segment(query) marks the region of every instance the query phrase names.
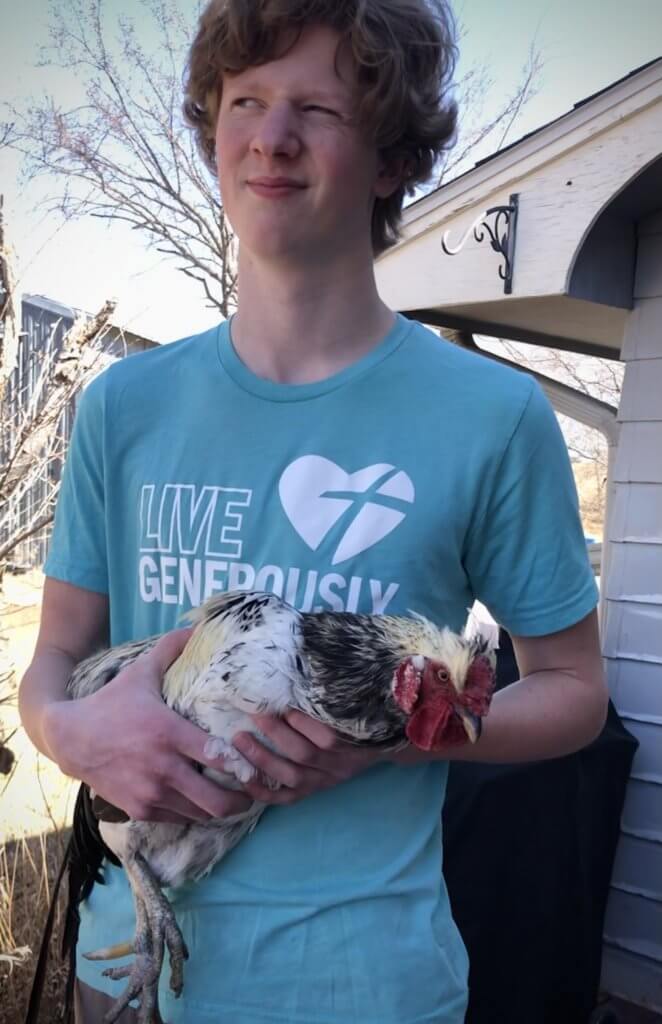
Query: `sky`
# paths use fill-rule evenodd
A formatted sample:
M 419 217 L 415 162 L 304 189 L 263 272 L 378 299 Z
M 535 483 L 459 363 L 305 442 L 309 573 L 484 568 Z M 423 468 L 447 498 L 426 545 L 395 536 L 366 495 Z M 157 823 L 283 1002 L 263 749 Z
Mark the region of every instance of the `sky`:
M 571 109 L 574 103 L 609 85 L 638 66 L 662 55 L 662 0 L 454 0 L 455 14 L 463 27 L 458 74 L 475 64 L 485 65 L 492 83 L 480 114 L 487 120 L 517 83 L 533 43 L 544 60 L 536 94 L 523 111 L 506 140 L 506 144 Z M 201 288 L 178 271 L 175 264 L 156 251 L 156 243 L 118 223 L 108 225 L 95 219 L 63 225 L 55 214 L 46 215 L 40 205 L 46 191 L 56 188 L 56 183 L 26 184 L 20 181 L 19 162 L 13 154 L 0 150 L 0 194 L 4 194 L 6 232 L 13 245 L 20 293 L 35 293 L 77 308 L 95 312 L 108 296 L 118 299 L 115 321 L 135 332 L 163 343 L 202 330 L 219 320 L 216 312 L 207 308 Z M 32 96 L 53 95 L 61 105 L 77 103 L 80 89 L 73 74 L 37 66 L 40 48 L 48 42 L 49 0 L 0 0 L 0 99 L 22 106 Z M 129 11 L 149 46 L 157 49 L 160 40 L 137 0 L 104 0 L 109 20 Z M 182 7 L 190 13 L 192 27 L 195 22 L 196 0 L 182 0 Z M 489 155 L 489 148 L 475 158 Z

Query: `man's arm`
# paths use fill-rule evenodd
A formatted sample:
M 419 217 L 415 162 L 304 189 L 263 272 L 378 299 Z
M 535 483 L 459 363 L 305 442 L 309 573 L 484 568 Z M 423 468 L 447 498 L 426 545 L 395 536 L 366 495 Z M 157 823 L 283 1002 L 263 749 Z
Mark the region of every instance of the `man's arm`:
M 164 635 L 150 652 L 142 656 L 96 693 L 72 702 L 67 696 L 66 684 L 74 665 L 107 641 L 108 603 L 106 596 L 47 577 L 43 595 L 41 624 L 33 660 L 19 688 L 20 714 L 27 733 L 40 750 L 59 765 L 63 773 L 85 781 L 101 796 L 136 819 L 177 821 L 204 820 L 244 811 L 251 801 L 242 794 L 225 790 L 200 774 L 194 762 L 208 763 L 202 752 L 208 735 L 167 707 L 161 697 L 161 680 L 170 663 L 180 654 L 191 630 L 180 630 Z
M 511 762 L 539 760 L 563 755 L 583 747 L 598 735 L 604 724 L 608 700 L 602 665 L 596 612 L 569 628 L 543 637 L 512 637 L 521 679 L 495 695 L 479 741 L 430 753 L 411 746 L 390 758 L 401 763 L 417 763 L 432 760 L 464 760 L 484 762 Z M 279 780 L 285 788 L 273 792 L 255 780 L 245 787 L 255 798 L 268 803 L 289 803 L 355 775 L 385 757 L 377 752 L 353 748 L 330 728 L 294 710 L 282 720 L 258 715 L 259 729 L 277 745 L 280 757 L 245 732 L 235 738 L 236 747 L 264 774 Z
M 584 746 L 596 737 L 604 725 L 608 699 L 599 641 L 597 613 L 594 611 L 578 623 L 564 630 L 541 637 L 511 637 L 521 679 L 495 694 L 489 714 L 484 721 L 481 738 L 475 746 L 463 746 L 448 755 L 456 759 L 489 762 L 508 762 L 538 760 L 570 753 Z
M 19 709 L 24 728 L 35 746 L 48 757 L 57 761 L 46 736 L 48 729 L 46 723 L 54 704 L 67 700 L 66 684 L 74 666 L 94 651 L 108 645 L 108 599 L 106 595 L 76 587 L 47 577 L 44 583 L 40 628 L 32 661 L 22 681 L 19 692 Z

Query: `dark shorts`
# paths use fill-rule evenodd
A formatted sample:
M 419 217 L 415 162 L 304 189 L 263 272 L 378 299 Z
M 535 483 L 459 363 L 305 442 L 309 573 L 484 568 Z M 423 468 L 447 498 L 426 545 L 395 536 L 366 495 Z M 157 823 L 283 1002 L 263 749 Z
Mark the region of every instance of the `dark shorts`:
M 110 1009 L 114 1002 L 112 997 L 85 984 L 77 978 L 75 985 L 75 991 L 74 1014 L 75 1024 L 101 1024 L 105 1013 Z M 137 1024 L 137 1011 L 129 1007 L 125 1009 L 117 1019 L 117 1024 Z

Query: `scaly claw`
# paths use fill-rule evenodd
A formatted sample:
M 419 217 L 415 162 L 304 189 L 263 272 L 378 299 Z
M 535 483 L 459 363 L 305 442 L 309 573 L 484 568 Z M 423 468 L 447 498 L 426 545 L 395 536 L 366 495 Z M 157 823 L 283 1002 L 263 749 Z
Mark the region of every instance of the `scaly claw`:
M 106 968 L 104 975 L 114 980 L 129 979 L 126 987 L 104 1018 L 104 1024 L 115 1024 L 122 1012 L 132 1000 L 139 999 L 138 1024 L 163 1024 L 158 1005 L 158 985 L 166 947 L 170 962 L 170 986 L 175 996 L 180 996 L 183 986 L 183 963 L 188 957 L 188 952 L 172 909 L 143 857 L 138 853 L 125 866 L 133 890 L 136 913 L 136 929 L 134 942 L 120 944 L 86 954 L 88 960 L 113 959 L 135 952 L 132 964 Z
M 133 999 L 140 998 L 140 1006 L 138 1012 L 138 1024 L 156 1024 L 161 1020 L 157 1005 L 157 999 L 160 964 L 159 958 L 146 953 L 137 953 L 133 964 L 104 970 L 103 975 L 115 980 L 129 979 L 124 991 L 104 1017 L 104 1024 L 115 1024 L 122 1012 Z
M 102 973 L 103 976 L 108 977 L 113 980 L 121 980 L 128 977 L 131 977 L 133 969 L 133 965 L 124 965 L 126 966 L 105 969 Z

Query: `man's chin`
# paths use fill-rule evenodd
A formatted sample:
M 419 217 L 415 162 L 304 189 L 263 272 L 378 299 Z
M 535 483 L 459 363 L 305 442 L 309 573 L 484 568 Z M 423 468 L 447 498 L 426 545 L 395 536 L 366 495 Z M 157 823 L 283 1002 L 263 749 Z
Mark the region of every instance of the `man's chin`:
M 320 260 L 320 248 L 315 239 L 304 236 L 295 230 L 291 220 L 285 227 L 263 224 L 262 229 L 251 232 L 248 241 L 244 233 L 241 248 L 249 251 L 255 260 L 261 262 L 276 263 L 291 270 L 294 265 L 308 270 Z

